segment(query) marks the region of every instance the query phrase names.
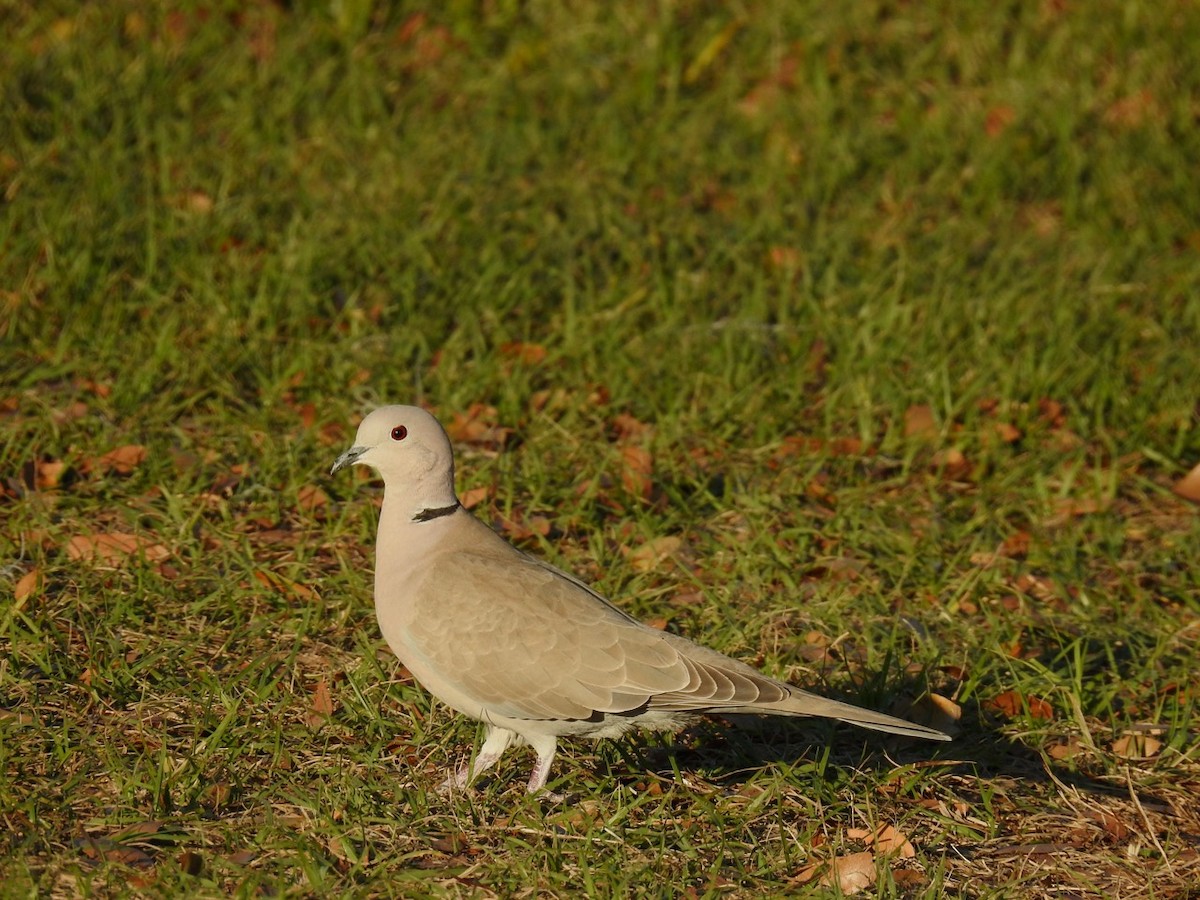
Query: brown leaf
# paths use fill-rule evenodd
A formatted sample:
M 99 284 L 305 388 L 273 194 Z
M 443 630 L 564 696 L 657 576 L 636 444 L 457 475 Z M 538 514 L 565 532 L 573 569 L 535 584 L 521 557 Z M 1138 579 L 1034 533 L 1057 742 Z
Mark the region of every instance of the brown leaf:
M 185 850 L 177 856 L 177 862 L 181 870 L 186 874 L 190 876 L 198 876 L 201 872 L 203 868 L 203 860 L 199 853 L 189 850 Z
M 82 401 L 74 401 L 63 408 L 51 411 L 51 419 L 59 424 L 63 424 L 83 418 L 89 415 L 89 409 L 86 403 Z
M 314 485 L 304 485 L 299 490 L 297 496 L 297 507 L 303 511 L 314 514 L 323 510 L 329 502 L 329 496 L 321 488 Z
M 500 345 L 499 349 L 501 356 L 518 361 L 523 364 L 533 366 L 541 363 L 547 358 L 547 350 L 543 345 L 535 343 L 517 342 L 508 342 Z
M 305 721 L 310 728 L 316 728 L 322 725 L 333 715 L 335 708 L 330 689 L 328 679 L 322 678 L 314 688 L 309 712 L 306 714 Z
M 999 555 L 1009 558 L 1019 558 L 1027 555 L 1030 547 L 1031 537 L 1027 531 L 1017 531 L 1004 539 L 999 548 Z
M 622 442 L 640 438 L 652 432 L 652 426 L 642 422 L 632 415 L 627 413 L 618 413 L 612 420 L 612 427 L 618 442 Z
M 500 516 L 500 526 L 510 539 L 516 541 L 525 541 L 535 536 L 547 537 L 551 530 L 550 520 L 544 516 L 535 514 L 521 519 L 511 519 Z
M 1016 443 L 1022 436 L 1022 432 L 1018 428 L 1007 422 L 998 422 L 994 424 L 994 431 L 1001 441 L 1005 443 Z
M 787 272 L 794 272 L 800 269 L 803 263 L 803 253 L 799 248 L 779 245 L 769 247 L 767 261 L 770 268 Z
M 651 476 L 653 465 L 653 460 L 649 451 L 642 447 L 628 444 L 621 447 L 621 459 L 622 463 L 621 480 L 624 487 L 630 494 L 645 499 L 649 498 L 653 484 Z
M 96 561 L 113 564 L 118 564 L 130 557 L 142 557 L 151 562 L 161 562 L 170 556 L 170 551 L 163 545 L 153 542 L 150 538 L 121 532 L 77 535 L 69 539 L 66 549 L 68 559 L 84 561 Z
M 867 837 L 866 843 L 880 853 L 887 854 L 896 853 L 900 858 L 909 859 L 916 857 L 915 849 L 905 834 L 889 824 L 883 824 Z
M 916 722 L 952 734 L 956 731 L 962 715 L 962 707 L 954 701 L 940 694 L 931 693 L 910 707 L 905 715 Z
M 1049 398 L 1041 398 L 1037 404 L 1040 418 L 1053 428 L 1061 428 L 1065 423 L 1065 407 L 1059 402 Z
M 1060 740 L 1050 745 L 1046 748 L 1046 752 L 1051 758 L 1059 761 L 1069 759 L 1079 755 L 1086 749 L 1079 739 L 1075 737 L 1071 737 L 1065 740 Z
M 59 460 L 42 460 L 34 463 L 34 485 L 36 490 L 50 490 L 56 488 L 67 470 L 67 464 Z
M 276 572 L 259 569 L 253 573 L 256 580 L 269 589 L 273 590 L 289 598 L 304 601 L 319 600 L 319 596 L 315 590 L 285 577 Z M 291 532 L 287 536 L 291 538 Z
M 1200 503 L 1200 462 L 1173 486 L 1174 493 L 1183 498 L 1196 503 Z
M 928 405 L 923 404 L 910 406 L 904 413 L 904 428 L 903 433 L 905 437 L 926 439 L 938 437 L 939 431 L 932 408 Z
M 1138 733 L 1130 733 L 1122 736 L 1113 741 L 1110 748 L 1115 755 L 1124 759 L 1149 759 L 1158 755 L 1163 745 L 1161 741 L 1151 735 Z
M 492 486 L 483 486 L 465 490 L 461 495 L 460 500 L 463 507 L 467 509 L 473 509 L 486 500 L 493 496 L 494 491 Z
M 953 480 L 963 480 L 970 474 L 972 466 L 960 449 L 954 448 L 946 448 L 935 453 L 932 460 L 932 467 L 941 473 L 943 477 Z
M 94 467 L 105 471 L 114 472 L 121 475 L 131 474 L 147 457 L 147 450 L 145 446 L 139 445 L 123 445 L 94 460 Z
M 1152 93 L 1147 89 L 1142 89 L 1138 93 L 1118 99 L 1104 111 L 1103 120 L 1108 125 L 1123 129 L 1135 129 L 1149 120 L 1156 119 L 1160 116 L 1158 105 Z
M 20 578 L 14 586 L 13 591 L 14 600 L 20 606 L 29 598 L 40 591 L 43 581 L 40 570 L 35 567 Z
M 683 544 L 682 538 L 672 535 L 665 535 L 648 541 L 636 549 L 624 552 L 632 570 L 639 572 L 647 572 L 658 568 L 674 554 Z
M 1114 842 L 1124 842 L 1130 835 L 1132 831 L 1127 825 L 1110 812 L 1098 809 L 1089 811 L 1089 816 L 1095 820 Z
M 465 412 L 455 411 L 451 420 L 446 426 L 446 430 L 452 441 L 497 449 L 505 444 L 511 429 L 498 425 L 498 411 L 493 407 L 478 403 L 474 403 Z
M 846 895 L 854 894 L 874 885 L 876 880 L 876 871 L 873 853 L 864 851 L 834 858 L 830 869 L 822 878 L 820 883 L 829 886 L 836 885 Z
M 1052 720 L 1054 716 L 1053 708 L 1048 702 L 1033 695 L 1023 695 L 1015 690 L 1009 690 L 992 698 L 985 703 L 985 707 L 993 710 L 1009 718 L 1013 718 L 1024 713 L 1027 707 L 1029 716 L 1034 719 L 1045 720 Z
M 985 123 L 985 131 L 988 137 L 994 138 L 1000 135 L 1015 120 L 1016 114 L 1015 110 L 1010 106 L 1001 104 L 988 110 Z
M 1061 526 L 1073 518 L 1096 514 L 1105 511 L 1110 507 L 1112 502 L 1111 498 L 1083 497 L 1081 498 L 1061 498 L 1053 502 L 1051 515 L 1042 522 L 1045 527 Z

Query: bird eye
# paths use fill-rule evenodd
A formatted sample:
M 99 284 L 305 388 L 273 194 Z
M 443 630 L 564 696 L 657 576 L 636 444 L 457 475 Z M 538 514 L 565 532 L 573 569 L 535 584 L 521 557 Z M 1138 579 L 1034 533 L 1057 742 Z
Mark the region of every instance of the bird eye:
M 391 430 L 391 438 L 396 441 L 401 441 L 405 439 L 408 433 L 408 431 L 406 427 L 402 425 L 398 425 Z

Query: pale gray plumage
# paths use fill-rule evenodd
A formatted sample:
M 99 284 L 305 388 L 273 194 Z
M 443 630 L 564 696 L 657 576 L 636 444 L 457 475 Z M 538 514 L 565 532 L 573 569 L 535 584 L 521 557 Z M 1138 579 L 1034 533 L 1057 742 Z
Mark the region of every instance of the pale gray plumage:
M 434 416 L 415 406 L 388 406 L 374 411 L 361 422 L 354 445 L 337 459 L 332 471 L 354 464 L 372 465 L 384 479 L 385 491 L 378 531 L 375 600 L 381 630 L 392 650 L 425 688 L 453 709 L 487 724 L 489 733 L 473 766 L 465 766 L 447 783 L 463 785 L 496 762 L 511 741 L 530 743 L 539 757 L 527 787 L 532 793 L 544 787 L 559 736 L 614 737 L 632 728 L 675 729 L 702 713 L 754 713 L 829 717 L 868 728 L 914 737 L 949 740 L 942 732 L 812 694 L 766 676 L 742 663 L 680 637 L 641 625 L 577 579 L 514 548 L 463 508 L 455 495 L 451 443 Z

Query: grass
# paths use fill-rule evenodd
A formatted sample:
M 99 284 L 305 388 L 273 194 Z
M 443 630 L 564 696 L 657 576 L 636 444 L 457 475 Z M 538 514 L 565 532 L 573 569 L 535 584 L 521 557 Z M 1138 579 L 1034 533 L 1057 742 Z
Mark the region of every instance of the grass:
M 360 1 L 318 6 L 4 3 L 0 119 L 0 579 L 0 785 L 6 896 L 770 895 L 809 890 L 883 896 L 1193 896 L 1200 877 L 1196 724 L 1200 519 L 1170 488 L 1200 459 L 1200 264 L 1196 47 L 1200 15 L 1189 3 L 998 4 L 782 3 L 451 4 L 418 14 Z M 962 713 L 953 745 L 905 746 L 824 725 L 705 723 L 677 737 L 567 747 L 553 773 L 566 805 L 523 796 L 530 758 L 515 752 L 475 794 L 442 798 L 433 788 L 470 751 L 477 729 L 433 703 L 392 660 L 373 623 L 370 580 L 377 486 L 325 472 L 371 406 L 417 400 L 435 409 L 456 434 L 461 488 L 521 545 L 592 580 L 626 609 L 803 684 L 885 710 L 936 694 Z M 872 835 L 887 825 L 906 836 L 912 853 L 892 853 Z M 88 535 L 129 536 L 90 559 Z

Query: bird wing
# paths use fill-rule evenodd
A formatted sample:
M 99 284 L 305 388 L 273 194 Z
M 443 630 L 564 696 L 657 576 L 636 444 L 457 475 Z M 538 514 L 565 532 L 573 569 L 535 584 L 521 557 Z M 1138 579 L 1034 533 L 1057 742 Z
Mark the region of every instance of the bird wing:
M 495 554 L 460 550 L 435 557 L 412 590 L 408 640 L 412 649 L 460 690 L 494 714 L 521 719 L 587 719 L 598 713 L 621 713 L 644 707 L 651 697 L 684 689 L 696 679 L 685 659 L 661 634 L 626 615 L 580 582 L 554 568 L 518 552 Z

